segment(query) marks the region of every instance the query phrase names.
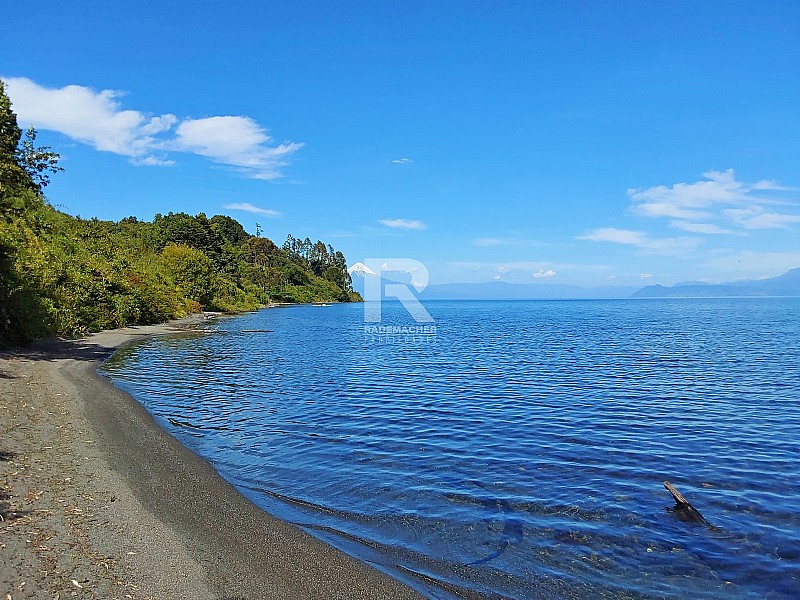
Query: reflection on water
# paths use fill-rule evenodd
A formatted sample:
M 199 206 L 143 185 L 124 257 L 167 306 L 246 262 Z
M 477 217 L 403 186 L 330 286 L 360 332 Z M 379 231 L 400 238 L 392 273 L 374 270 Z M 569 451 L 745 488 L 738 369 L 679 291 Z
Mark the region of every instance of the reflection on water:
M 800 301 L 789 299 L 533 302 L 431 302 L 425 306 L 437 322 L 434 344 L 378 344 L 365 338 L 360 305 L 274 309 L 216 322 L 214 334 L 164 337 L 121 350 L 103 371 L 143 403 L 164 426 L 266 510 L 298 524 L 327 541 L 402 578 L 431 597 L 476 596 L 519 598 L 795 598 L 800 588 L 800 408 Z M 709 525 L 680 521 L 663 481 L 671 480 L 709 521 Z M 384 305 L 384 322 L 407 325 L 401 305 Z

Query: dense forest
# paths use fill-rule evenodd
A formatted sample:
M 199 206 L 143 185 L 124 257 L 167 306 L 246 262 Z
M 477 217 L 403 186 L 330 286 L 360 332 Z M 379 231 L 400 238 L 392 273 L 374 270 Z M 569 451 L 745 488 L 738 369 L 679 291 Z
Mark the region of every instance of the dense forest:
M 273 302 L 356 301 L 361 299 L 353 290 L 344 255 L 325 243 L 289 237 L 281 248 L 265 237 L 249 235 L 235 219 L 221 215 L 157 214 L 151 223 L 130 217 L 114 222 L 77 218 L 54 209 L 42 194 L 51 174 L 61 171 L 56 153 L 36 145 L 36 130 L 30 129 L 23 135 L 3 85 L 0 80 L 0 346 L 25 343 L 36 338 L 51 335 L 75 336 L 106 328 L 161 322 L 202 310 L 233 312 L 253 310 Z

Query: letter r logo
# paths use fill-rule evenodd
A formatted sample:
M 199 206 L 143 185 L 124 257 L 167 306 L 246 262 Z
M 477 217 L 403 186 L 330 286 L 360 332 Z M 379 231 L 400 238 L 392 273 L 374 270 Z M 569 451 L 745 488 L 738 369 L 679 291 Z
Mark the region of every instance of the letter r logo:
M 400 301 L 406 310 L 416 322 L 427 323 L 435 321 L 411 291 L 412 286 L 420 293 L 428 284 L 429 278 L 427 269 L 422 263 L 413 259 L 403 258 L 370 258 L 365 260 L 365 265 L 373 275 L 365 277 L 364 298 L 364 322 L 381 322 L 381 304 L 383 299 L 391 297 Z M 411 277 L 411 285 L 386 280 L 382 275 L 387 272 L 394 273 L 408 273 Z

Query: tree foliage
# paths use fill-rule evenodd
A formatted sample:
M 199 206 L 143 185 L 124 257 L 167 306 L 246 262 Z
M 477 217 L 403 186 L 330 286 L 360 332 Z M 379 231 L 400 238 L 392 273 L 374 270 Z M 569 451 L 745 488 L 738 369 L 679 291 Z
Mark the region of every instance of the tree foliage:
M 0 346 L 23 343 L 43 335 L 78 335 L 105 328 L 160 322 L 204 309 L 231 312 L 251 310 L 272 302 L 350 301 L 359 297 L 353 291 L 343 254 L 320 242 L 299 241 L 291 235 L 282 248 L 267 238 L 250 236 L 236 220 L 228 216 L 178 213 L 158 214 L 151 223 L 132 216 L 115 222 L 73 217 L 54 209 L 41 194 L 51 174 L 60 170 L 57 153 L 35 146 L 36 132 L 31 129 L 23 136 L 0 80 Z
M 35 142 L 37 134 L 35 129 L 31 126 L 26 132 L 25 136 L 21 141 L 17 153 L 17 161 L 37 189 L 41 190 L 50 183 L 49 175 L 64 170 L 58 164 L 60 156 L 48 147 L 36 147 Z
M 18 125 L 16 116 L 12 109 L 10 100 L 6 94 L 4 84 L 0 79 L 0 210 L 6 211 L 9 206 L 9 197 L 14 190 L 32 182 L 28 181 L 26 172 L 19 163 L 17 159 L 18 146 L 22 133 Z

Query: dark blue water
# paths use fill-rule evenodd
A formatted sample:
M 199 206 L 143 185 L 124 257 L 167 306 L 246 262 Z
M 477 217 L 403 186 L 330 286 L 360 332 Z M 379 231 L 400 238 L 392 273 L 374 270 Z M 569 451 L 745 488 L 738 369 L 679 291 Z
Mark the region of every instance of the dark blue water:
M 303 306 L 269 310 L 215 322 L 216 332 L 159 338 L 124 349 L 105 365 L 104 372 L 143 403 L 165 427 L 259 505 L 408 582 L 431 597 L 586 598 L 797 598 L 800 594 L 800 299 L 734 299 L 708 300 L 505 302 L 432 302 L 425 305 L 435 320 L 436 335 L 366 336 L 361 305 Z M 669 480 L 698 508 L 710 524 L 683 521 L 662 481 Z M 400 304 L 384 305 L 383 324 L 412 325 Z

